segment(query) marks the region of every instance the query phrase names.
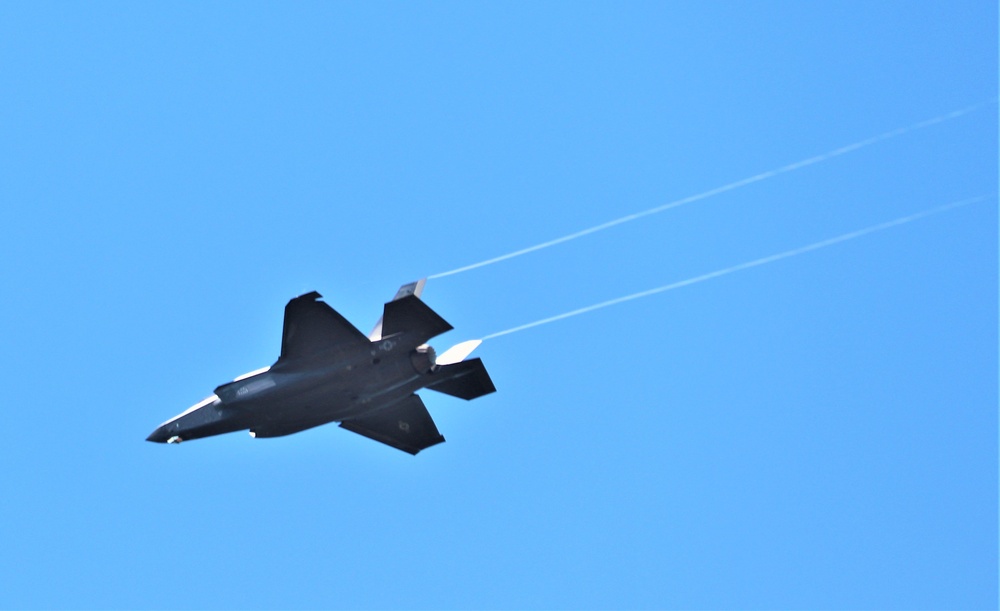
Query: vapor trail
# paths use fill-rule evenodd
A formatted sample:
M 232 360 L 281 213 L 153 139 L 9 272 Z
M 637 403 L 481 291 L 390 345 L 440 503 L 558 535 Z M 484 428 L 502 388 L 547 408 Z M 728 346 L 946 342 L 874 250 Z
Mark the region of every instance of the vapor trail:
M 610 300 L 491 334 L 481 338 L 487 340 L 612 306 L 618 304 L 699 283 L 733 273 L 810 252 L 918 220 L 922 218 L 988 199 L 993 195 L 983 195 L 958 201 L 831 238 L 808 245 L 750 261 L 649 290 Z
M 970 106 L 907 126 L 890 131 L 832 150 L 828 152 L 749 177 L 708 191 L 625 216 L 542 243 L 476 263 L 428 276 L 428 279 L 437 279 L 493 264 L 563 243 L 619 225 L 730 191 L 786 173 L 825 161 L 908 133 L 963 116 L 995 101 L 991 100 Z

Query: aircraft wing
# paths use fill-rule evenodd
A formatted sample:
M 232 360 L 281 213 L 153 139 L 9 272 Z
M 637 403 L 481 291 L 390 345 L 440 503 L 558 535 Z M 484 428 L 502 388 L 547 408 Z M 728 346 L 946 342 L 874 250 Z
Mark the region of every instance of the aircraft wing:
M 293 299 L 286 305 L 285 311 L 281 353 L 280 358 L 296 358 L 310 356 L 328 349 L 336 345 L 349 344 L 370 343 L 367 337 L 325 302 L 319 301 L 321 295 L 314 291 Z
M 426 448 L 446 441 L 439 432 L 419 396 L 413 394 L 402 402 L 369 415 L 342 421 L 340 427 L 414 455 Z

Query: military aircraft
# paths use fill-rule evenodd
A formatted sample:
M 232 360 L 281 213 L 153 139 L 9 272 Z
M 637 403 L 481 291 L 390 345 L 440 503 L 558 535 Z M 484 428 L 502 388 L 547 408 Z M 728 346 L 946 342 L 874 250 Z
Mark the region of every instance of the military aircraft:
M 209 397 L 159 426 L 146 440 L 173 443 L 248 429 L 253 438 L 284 436 L 332 422 L 340 422 L 340 427 L 412 454 L 445 441 L 415 390 L 426 388 L 469 400 L 494 392 L 495 387 L 480 358 L 464 360 L 482 342 L 475 340 L 460 343 L 438 356 L 426 341 L 453 328 L 420 299 L 425 279 L 402 286 L 391 301 L 384 305 L 383 316 L 367 337 L 313 292 L 292 299 L 285 308 L 281 352 L 275 364 L 246 374 L 216 388 Z

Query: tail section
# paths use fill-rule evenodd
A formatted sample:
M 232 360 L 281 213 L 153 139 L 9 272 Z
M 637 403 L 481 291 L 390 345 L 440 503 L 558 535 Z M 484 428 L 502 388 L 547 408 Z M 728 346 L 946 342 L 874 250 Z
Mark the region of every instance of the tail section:
M 413 295 L 420 298 L 427 279 L 421 279 L 401 286 L 391 301 L 398 300 L 408 296 Z M 377 341 L 383 337 L 383 317 L 380 317 L 369 336 L 370 341 Z
M 419 299 L 425 285 L 426 278 L 401 286 L 393 299 L 384 305 L 384 313 L 369 336 L 370 341 L 376 341 L 404 331 L 410 340 L 422 343 L 453 328 L 450 324 Z M 495 386 L 480 358 L 464 360 L 481 344 L 483 340 L 469 340 L 455 345 L 438 356 L 432 373 L 433 379 L 427 388 L 467 400 L 471 400 L 496 391 Z
M 434 376 L 441 379 L 430 384 L 426 388 L 467 400 L 471 400 L 497 391 L 481 359 L 476 358 L 457 363 L 437 367 L 434 371 Z
M 411 295 L 385 303 L 382 327 L 382 337 L 388 337 L 397 333 L 406 332 L 413 342 L 424 343 L 429 339 L 452 329 L 452 326 L 414 295 Z

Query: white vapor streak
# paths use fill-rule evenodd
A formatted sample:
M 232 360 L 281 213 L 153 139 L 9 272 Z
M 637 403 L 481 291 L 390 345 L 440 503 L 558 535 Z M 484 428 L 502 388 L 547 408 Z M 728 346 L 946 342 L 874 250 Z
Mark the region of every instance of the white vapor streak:
M 436 279 L 460 273 L 506 260 L 563 243 L 619 225 L 730 191 L 786 173 L 819 163 L 904 134 L 957 118 L 976 110 L 992 101 L 977 104 L 905 127 L 895 129 L 840 148 L 743 179 L 717 188 L 639 212 L 628 215 L 539 244 L 496 257 L 441 273 L 428 276 L 429 279 Z
M 487 340 L 601 309 L 622 303 L 688 286 L 754 267 L 760 266 L 827 247 L 918 220 L 925 217 L 984 200 L 993 196 L 983 195 L 948 204 L 844 234 L 808 245 L 750 261 L 649 290 L 610 300 L 491 334 L 481 338 Z

